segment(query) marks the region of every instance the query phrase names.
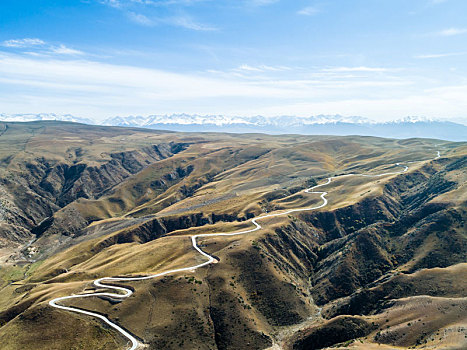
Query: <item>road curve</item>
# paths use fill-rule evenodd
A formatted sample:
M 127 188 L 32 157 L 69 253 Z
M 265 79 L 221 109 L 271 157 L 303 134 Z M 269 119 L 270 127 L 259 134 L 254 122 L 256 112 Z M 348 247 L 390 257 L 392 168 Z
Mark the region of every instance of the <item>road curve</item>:
M 56 308 L 95 317 L 101 320 L 113 328 L 130 341 L 131 345 L 127 350 L 135 350 L 142 344 L 131 334 L 120 326 L 114 323 L 104 316 L 100 314 L 72 307 L 64 306 L 57 303 L 67 300 L 91 297 L 109 297 L 117 299 L 124 299 L 130 297 L 134 292 L 127 288 L 105 284 L 102 282 L 123 282 L 147 280 L 179 272 L 186 272 L 195 270 L 213 263 L 216 259 L 202 250 L 197 243 L 197 239 L 203 237 L 230 236 L 242 235 L 260 230 L 263 227 L 256 221 L 268 218 L 286 215 L 297 212 L 311 211 L 325 207 L 329 203 L 325 196 L 329 193 L 327 192 L 313 190 L 327 185 L 331 183 L 333 179 L 344 177 L 356 176 L 369 177 L 379 177 L 402 174 L 409 170 L 408 166 L 397 163 L 394 165 L 403 167 L 403 170 L 398 172 L 388 172 L 374 175 L 370 174 L 347 174 L 327 178 L 327 182 L 305 189 L 303 193 L 314 194 L 319 194 L 323 202 L 319 205 L 313 207 L 292 209 L 276 213 L 259 216 L 250 220 L 255 227 L 251 229 L 230 233 L 201 234 L 190 236 L 193 248 L 208 260 L 204 262 L 196 265 L 170 270 L 156 274 L 140 277 L 105 277 L 98 279 L 93 282 L 96 287 L 114 290 L 121 293 L 97 292 L 59 297 L 49 301 L 49 305 Z M 442 157 L 439 151 L 434 159 Z

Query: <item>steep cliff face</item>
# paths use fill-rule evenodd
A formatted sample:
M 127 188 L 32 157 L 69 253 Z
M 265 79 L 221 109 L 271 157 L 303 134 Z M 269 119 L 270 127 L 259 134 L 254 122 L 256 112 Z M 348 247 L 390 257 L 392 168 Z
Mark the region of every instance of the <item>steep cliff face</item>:
M 139 172 L 148 166 L 169 157 L 187 148 L 188 144 L 182 143 L 165 143 L 143 148 L 139 150 L 109 154 L 110 160 L 100 165 L 88 165 L 85 161 L 77 164 L 59 162 L 42 158 L 37 158 L 30 162 L 18 165 L 18 169 L 10 172 L 7 177 L 0 180 L 0 191 L 3 193 L 0 210 L 3 219 L 0 228 L 0 235 L 6 240 L 23 242 L 34 235 L 40 236 L 47 230 L 57 226 L 61 229 L 69 228 L 63 232 L 77 232 L 89 224 L 88 220 L 82 217 L 80 213 L 71 206 L 55 218 L 53 214 L 80 198 L 91 199 L 98 198 L 131 176 Z
M 442 267 L 461 262 L 465 257 L 465 250 L 447 251 L 447 247 L 463 248 L 464 240 L 456 230 L 462 223 L 463 212 L 453 208 L 447 209 L 448 204 L 429 202 L 434 198 L 456 188 L 460 185 L 447 180 L 441 171 L 435 176 L 430 175 L 435 171 L 429 165 L 419 171 L 400 176 L 386 186 L 383 195 L 364 199 L 355 204 L 331 211 L 313 212 L 298 215 L 302 226 L 298 226 L 296 222 L 289 227 L 289 249 L 295 245 L 291 239 L 298 231 L 311 233 L 307 238 L 302 238 L 299 243 L 311 252 L 303 257 L 310 256 L 309 262 L 312 266 L 312 293 L 317 304 L 324 304 L 334 299 L 348 295 L 380 277 L 388 271 L 411 260 L 417 253 L 419 259 L 408 271 L 414 271 L 421 268 Z M 422 258 L 418 252 L 423 244 L 436 236 L 439 253 L 428 252 Z M 277 234 L 284 234 L 281 229 Z M 409 230 L 411 235 L 405 235 Z
M 132 175 L 140 171 L 149 165 L 173 155 L 187 147 L 182 144 L 168 143 L 170 144 L 161 144 L 143 148 L 141 150 L 113 153 L 108 156 L 112 159 L 99 166 L 90 166 L 85 163 L 75 164 L 67 164 L 59 163 L 53 165 L 46 161 L 39 161 L 35 164 L 27 164 L 26 168 L 30 170 L 31 178 L 35 180 L 29 182 L 30 188 L 34 191 L 49 198 L 59 206 L 62 207 L 79 198 L 97 198 L 110 189 Z
M 296 341 L 293 345 L 293 350 L 309 350 L 320 349 L 340 343 L 368 335 L 375 326 L 361 318 L 355 317 L 343 316 L 331 320 L 320 326 L 318 326 L 308 332 L 307 336 Z
M 1 196 L 0 203 L 0 233 L 1 243 L 6 247 L 12 244 L 21 244 L 31 239 L 33 235 L 30 230 L 46 218 L 52 215 L 59 207 L 50 200 L 36 193 L 30 189 L 27 181 L 23 178 L 19 177 L 15 177 L 11 175 L 0 180 L 0 192 Z
M 319 349 L 349 340 L 366 336 L 373 330 L 383 326 L 374 324 L 363 328 L 345 315 L 373 315 L 392 310 L 388 300 L 426 295 L 445 298 L 462 296 L 464 289 L 452 282 L 460 276 L 453 274 L 443 280 L 442 273 L 411 275 L 420 271 L 431 271 L 435 268 L 446 268 L 467 261 L 467 238 L 465 234 L 466 212 L 460 201 L 450 203 L 436 199 L 461 189 L 464 184 L 461 178 L 456 182 L 451 172 L 457 170 L 465 160 L 456 158 L 444 162 L 435 170 L 433 164 L 428 164 L 417 171 L 399 176 L 385 186 L 384 195 L 329 213 L 313 213 L 299 216 L 315 232 L 328 234 L 316 235 L 316 241 L 323 242 L 310 250 L 318 257 L 312 262 L 310 291 L 316 303 L 324 307 L 323 315 L 332 320 L 321 326 L 316 326 L 298 337 L 293 344 L 293 349 Z M 394 338 L 378 336 L 374 338 L 380 342 L 397 345 Z M 336 331 L 337 323 L 342 336 L 329 341 L 329 335 Z M 419 339 L 425 339 L 429 333 L 425 333 Z M 357 322 L 367 322 L 365 318 Z M 446 288 L 451 283 L 453 288 Z

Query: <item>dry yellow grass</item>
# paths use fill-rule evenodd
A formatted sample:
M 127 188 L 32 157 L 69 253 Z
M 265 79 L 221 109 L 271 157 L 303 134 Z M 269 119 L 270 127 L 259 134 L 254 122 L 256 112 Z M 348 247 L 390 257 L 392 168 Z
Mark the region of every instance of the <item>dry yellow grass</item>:
M 92 280 L 103 276 L 144 275 L 199 263 L 205 260 L 191 247 L 190 234 L 230 232 L 253 227 L 250 221 L 240 221 L 266 212 L 314 206 L 321 202 L 319 195 L 299 192 L 313 181 L 324 182 L 326 177 L 348 173 L 376 173 L 401 170 L 395 162 L 424 160 L 411 165 L 410 173 L 421 172 L 435 154 L 437 140 L 396 140 L 355 137 L 322 137 L 249 135 L 248 140 L 241 135 L 213 134 L 172 134 L 141 130 L 113 128 L 92 131 L 84 126 L 68 128 L 58 123 L 51 123 L 44 126 L 14 127 L 10 136 L 11 148 L 7 153 L 0 146 L 2 159 L 11 157 L 2 172 L 20 171 L 22 162 L 35 161 L 38 153 L 53 161 L 99 165 L 109 161 L 112 153 L 139 149 L 155 144 L 171 142 L 190 143 L 184 151 L 146 167 L 96 198 L 75 200 L 54 214 L 56 219 L 66 219 L 71 211 L 90 223 L 78 236 L 64 237 L 59 232 L 41 237 L 35 244 L 39 247 L 57 247 L 56 251 L 32 271 L 29 277 L 1 290 L 0 309 L 29 317 L 14 317 L 1 327 L 0 338 L 8 349 L 28 349 L 32 343 L 36 349 L 97 347 L 96 338 L 106 339 L 104 348 L 123 347 L 122 339 L 91 319 L 48 308 L 46 302 L 55 297 L 93 290 Z M 302 254 L 302 245 L 317 246 L 320 230 L 311 228 L 295 214 L 261 221 L 264 230 L 241 236 L 203 238 L 198 241 L 205 251 L 219 258 L 219 263 L 191 273 L 181 273 L 149 281 L 128 283 L 137 292 L 122 303 L 96 298 L 72 301 L 70 305 L 100 312 L 122 325 L 153 348 L 176 349 L 203 349 L 222 348 L 222 341 L 240 344 L 244 338 L 251 342 L 249 348 L 266 348 L 265 336 L 272 337 L 317 313 L 311 296 L 309 267 Z M 458 310 L 465 310 L 465 299 L 418 297 L 402 299 L 385 313 L 368 318 L 382 325 L 387 317 L 391 320 L 381 332 L 398 341 L 379 346 L 375 342 L 376 331 L 366 338 L 351 344 L 346 348 L 394 348 L 412 345 L 423 331 L 418 321 L 426 311 L 433 332 L 445 331 L 445 338 L 429 340 L 426 345 L 433 348 L 464 343 L 456 332 L 465 322 Z M 331 213 L 367 199 L 383 197 L 386 186 L 393 184 L 397 176 L 373 177 L 339 177 L 323 190 L 328 192 L 329 206 L 320 210 Z M 197 226 L 189 224 L 146 242 L 139 231 L 144 224 L 157 219 L 169 226 L 197 215 L 208 220 Z M 435 198 L 434 202 L 464 204 L 466 187 L 462 187 Z M 442 156 L 458 157 L 467 155 L 467 148 L 447 143 Z M 410 269 L 426 256 L 422 251 L 399 269 Z M 465 182 L 463 171 L 454 171 L 449 174 L 451 181 Z M 45 314 L 44 326 L 34 328 L 35 318 Z M 61 338 L 55 334 L 61 322 L 66 328 Z M 44 336 L 43 342 L 33 343 L 41 331 Z M 433 248 L 428 240 L 422 249 Z M 52 143 L 46 141 L 56 134 Z M 81 339 L 72 345 L 72 339 Z

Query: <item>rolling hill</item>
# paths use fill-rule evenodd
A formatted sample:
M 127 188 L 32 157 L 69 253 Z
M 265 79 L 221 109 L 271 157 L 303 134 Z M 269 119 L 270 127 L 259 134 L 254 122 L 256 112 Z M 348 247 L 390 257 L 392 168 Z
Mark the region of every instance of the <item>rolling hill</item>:
M 0 114 L 0 121 L 14 122 L 54 120 L 59 121 L 68 121 L 94 125 L 149 128 L 150 129 L 187 132 L 263 133 L 276 135 L 282 134 L 321 135 L 331 135 L 340 136 L 357 135 L 381 137 L 391 137 L 400 139 L 409 138 L 434 138 L 455 141 L 467 141 L 467 125 L 440 119 L 431 119 L 420 117 L 409 117 L 389 122 L 377 122 L 366 118 L 353 116 L 349 117 L 337 115 L 322 115 L 306 117 L 287 116 L 269 117 L 260 116 L 248 117 L 216 115 L 197 115 L 183 114 L 161 115 L 117 117 L 112 117 L 100 122 L 85 118 L 81 118 L 70 115 L 44 114 L 16 114 L 12 115 Z
M 107 283 L 129 289 L 133 294 L 126 299 L 104 296 L 71 299 L 61 304 L 102 315 L 127 331 L 148 349 L 323 349 L 331 346 L 352 349 L 405 348 L 460 349 L 467 346 L 467 280 L 466 181 L 467 143 L 418 138 L 396 139 L 361 136 L 319 136 L 175 132 L 129 127 L 97 126 L 58 121 L 0 122 L 0 278 L 0 339 L 3 349 L 127 349 L 130 345 L 124 337 L 99 319 L 51 307 L 48 302 L 57 297 L 107 291 L 92 282 L 101 277 L 140 277 L 200 264 L 208 260 L 192 246 L 192 235 L 237 232 L 253 228 L 252 218 L 277 213 L 261 221 L 262 229 L 236 236 L 204 236 L 197 239 L 197 246 L 217 262 L 194 270 L 185 270 L 146 280 Z M 321 184 L 314 191 L 327 191 L 327 196 L 303 191 Z M 314 210 L 290 212 L 289 210 L 321 207 Z

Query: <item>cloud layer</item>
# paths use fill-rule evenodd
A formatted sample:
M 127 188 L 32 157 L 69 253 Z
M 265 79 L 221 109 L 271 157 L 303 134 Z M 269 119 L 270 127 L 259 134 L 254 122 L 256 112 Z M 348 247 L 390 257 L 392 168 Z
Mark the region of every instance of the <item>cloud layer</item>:
M 192 113 L 255 114 L 274 115 L 289 114 L 304 115 L 337 113 L 362 115 L 379 120 L 393 119 L 415 114 L 430 116 L 462 116 L 467 108 L 467 85 L 420 89 L 414 86 L 416 82 L 404 78 L 405 71 L 398 75 L 399 69 L 379 67 L 331 67 L 309 70 L 293 67 L 260 65 L 256 66 L 245 64 L 227 71 L 215 71 L 183 74 L 161 70 L 101 63 L 88 60 L 66 60 L 47 58 L 24 57 L 13 54 L 1 54 L 0 59 L 0 102 L 5 112 L 47 112 L 70 113 L 86 116 L 102 118 L 118 114 L 139 114 L 188 112 Z
M 208 0 L 82 0 L 66 6 L 55 1 L 47 12 L 37 2 L 31 2 L 26 13 L 19 1 L 8 4 L 9 11 L 0 11 L 3 31 L 0 35 L 0 112 L 44 112 L 67 113 L 102 118 L 118 114 L 189 113 L 214 114 L 296 114 L 301 115 L 338 113 L 343 115 L 356 114 L 378 119 L 393 119 L 411 115 L 463 117 L 466 109 L 467 66 L 466 62 L 467 32 L 464 15 L 467 10 L 467 4 L 461 0 L 431 0 L 409 1 L 400 0 L 362 1 Z M 26 25 L 19 26 L 16 19 L 20 13 Z

